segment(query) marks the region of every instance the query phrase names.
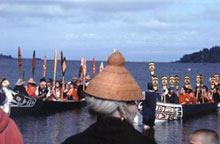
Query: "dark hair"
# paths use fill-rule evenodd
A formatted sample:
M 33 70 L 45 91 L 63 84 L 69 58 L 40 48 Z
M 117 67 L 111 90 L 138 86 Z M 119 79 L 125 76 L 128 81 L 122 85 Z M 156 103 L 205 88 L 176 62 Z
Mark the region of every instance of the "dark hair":
M 4 103 L 6 98 L 6 96 L 2 88 L 0 88 L 0 105 L 1 107 Z
M 148 83 L 147 86 L 148 90 L 153 90 L 153 84 L 152 83 Z

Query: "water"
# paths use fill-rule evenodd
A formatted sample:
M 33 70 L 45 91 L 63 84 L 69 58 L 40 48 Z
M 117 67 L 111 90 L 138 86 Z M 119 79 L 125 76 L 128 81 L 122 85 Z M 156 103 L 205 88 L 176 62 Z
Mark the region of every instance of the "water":
M 52 144 L 61 142 L 71 135 L 81 132 L 87 128 L 90 124 L 95 122 L 96 118 L 88 113 L 86 107 L 75 110 L 44 116 L 39 117 L 27 116 L 14 119 L 20 130 L 23 135 L 25 143 L 38 144 L 40 143 L 43 144 L 51 143 Z M 219 124 L 220 120 L 220 114 L 210 114 L 205 116 L 193 118 L 189 120 L 183 121 L 181 120 L 177 121 L 173 121 L 157 124 L 155 127 L 155 137 L 158 143 L 166 144 L 179 143 L 187 143 L 189 135 L 195 130 L 201 128 L 207 128 L 212 129 L 220 133 L 220 128 Z M 164 75 L 170 76 L 173 75 L 179 75 L 180 79 L 180 86 L 184 85 L 184 76 L 187 75 L 191 76 L 191 82 L 192 86 L 196 86 L 195 85 L 196 74 L 202 74 L 204 77 L 204 84 L 210 86 L 209 79 L 212 75 L 220 71 L 220 64 L 200 64 L 190 63 L 186 64 L 176 63 L 156 63 L 155 66 L 156 68 L 155 73 L 159 78 L 159 87 L 161 87 L 161 77 Z M 134 77 L 140 86 L 142 90 L 145 90 L 146 83 L 151 81 L 150 74 L 148 68 L 148 63 L 139 62 L 137 63 L 130 62 L 125 65 Z M 0 60 L 0 77 L 5 77 L 11 81 L 11 87 L 13 87 L 19 76 L 17 60 Z M 65 76 L 65 80 L 70 81 L 73 77 L 78 75 L 78 70 L 80 65 L 80 61 L 67 61 L 67 70 Z M 31 60 L 23 60 L 23 70 L 25 71 L 25 75 L 24 80 L 27 81 L 31 77 L 32 67 L 31 68 L 32 62 Z M 37 60 L 36 62 L 35 79 L 37 83 L 42 76 L 43 64 L 43 60 Z M 53 78 L 53 61 L 47 61 L 47 71 L 46 78 Z M 61 69 L 60 62 L 58 62 L 57 75 L 57 79 L 61 79 Z M 87 69 L 89 74 L 92 76 L 92 62 L 88 62 Z M 97 62 L 96 65 L 97 71 L 99 69 L 100 62 Z M 187 70 L 191 67 L 191 71 Z M 105 67 L 107 62 L 104 62 Z

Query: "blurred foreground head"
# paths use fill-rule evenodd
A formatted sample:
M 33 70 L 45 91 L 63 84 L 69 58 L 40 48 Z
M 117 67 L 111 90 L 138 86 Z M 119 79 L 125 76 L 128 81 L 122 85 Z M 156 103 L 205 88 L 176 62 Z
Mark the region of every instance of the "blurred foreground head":
M 190 135 L 189 142 L 191 144 L 219 144 L 219 139 L 218 132 L 217 134 L 214 130 L 206 129 L 200 129 L 195 131 Z
M 112 55 L 109 56 L 108 61 L 108 65 L 92 80 L 90 82 L 85 92 L 87 95 L 86 99 L 89 104 L 89 109 L 98 114 L 101 115 L 105 116 L 105 115 L 123 118 L 132 123 L 137 109 L 135 104 L 134 101 L 142 99 L 142 93 L 140 88 L 132 76 L 128 71 L 125 66 L 125 60 L 121 53 L 119 51 L 115 51 Z

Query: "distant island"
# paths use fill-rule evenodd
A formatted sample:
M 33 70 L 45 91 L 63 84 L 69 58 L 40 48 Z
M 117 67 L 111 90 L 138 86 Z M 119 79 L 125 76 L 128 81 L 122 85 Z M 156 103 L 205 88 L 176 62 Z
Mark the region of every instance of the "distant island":
M 0 59 L 18 59 L 16 58 L 15 58 L 10 55 L 8 55 L 0 54 Z M 23 60 L 27 59 L 28 60 L 33 58 L 22 58 Z M 36 58 L 36 60 L 43 60 L 40 58 Z
M 182 57 L 179 61 L 175 61 L 177 62 L 186 63 L 219 63 L 220 61 L 220 46 L 215 46 L 209 49 L 207 48 L 205 48 L 201 51 L 192 53 L 193 54 L 187 54 Z
M 6 55 L 0 54 L 0 59 L 15 59 L 10 55 Z

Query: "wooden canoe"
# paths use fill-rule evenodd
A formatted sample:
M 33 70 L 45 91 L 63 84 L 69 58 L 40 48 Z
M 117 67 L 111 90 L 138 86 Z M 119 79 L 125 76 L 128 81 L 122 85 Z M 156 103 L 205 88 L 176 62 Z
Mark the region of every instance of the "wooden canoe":
M 84 104 L 85 106 L 85 102 L 84 100 L 78 101 L 62 101 L 64 102 L 58 101 L 48 101 L 50 100 L 43 101 L 39 99 L 35 99 L 27 96 L 21 95 L 18 94 L 12 91 L 11 92 L 13 96 L 13 100 L 11 103 L 11 111 L 10 116 L 14 116 L 33 115 L 43 115 L 58 112 L 74 109 L 82 107 Z

